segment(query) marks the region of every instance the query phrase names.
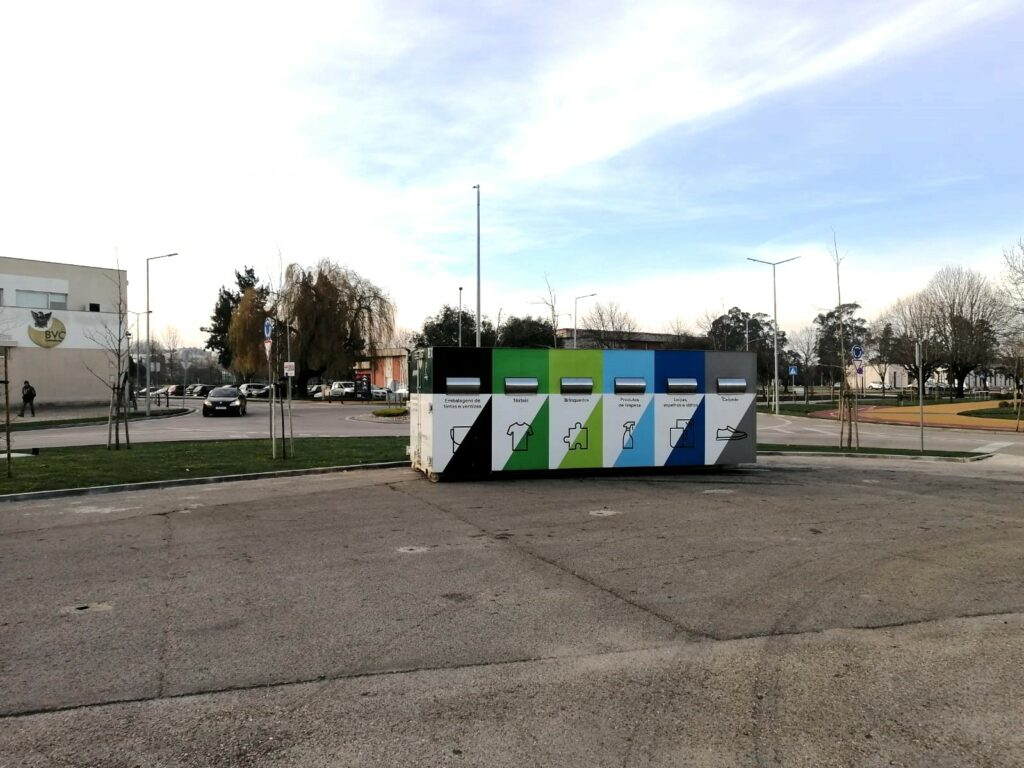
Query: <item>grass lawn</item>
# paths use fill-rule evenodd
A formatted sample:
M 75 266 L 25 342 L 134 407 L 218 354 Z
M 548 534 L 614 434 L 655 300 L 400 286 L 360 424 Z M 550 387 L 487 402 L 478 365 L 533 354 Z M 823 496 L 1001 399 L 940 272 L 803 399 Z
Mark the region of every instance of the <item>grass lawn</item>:
M 811 401 L 808 405 L 802 402 L 788 402 L 780 399 L 780 414 L 799 415 L 822 411 L 835 410 L 839 407 L 838 402 L 834 400 Z M 900 403 L 894 398 L 858 397 L 857 406 L 903 407 L 918 406 L 918 401 L 906 398 Z M 945 405 L 951 402 L 958 403 L 968 403 L 976 401 L 965 399 L 951 401 L 947 398 L 939 399 L 925 399 L 924 405 Z M 759 413 L 772 414 L 774 410 L 771 404 L 758 403 L 757 409 Z M 975 415 L 987 412 L 979 411 L 971 411 L 969 415 Z
M 42 449 L 39 455 L 12 459 L 12 477 L 7 479 L 5 463 L 0 459 L 0 494 L 185 478 L 407 460 L 408 437 L 341 437 L 337 438 L 301 438 L 295 440 L 295 457 L 280 459 L 281 446 L 278 442 L 278 460 L 271 459 L 270 439 L 152 443 L 141 443 L 116 451 L 97 446 Z
M 1017 420 L 1017 414 L 1013 407 L 1007 408 L 993 408 L 964 411 L 957 415 L 976 417 L 1002 419 L 1009 420 Z

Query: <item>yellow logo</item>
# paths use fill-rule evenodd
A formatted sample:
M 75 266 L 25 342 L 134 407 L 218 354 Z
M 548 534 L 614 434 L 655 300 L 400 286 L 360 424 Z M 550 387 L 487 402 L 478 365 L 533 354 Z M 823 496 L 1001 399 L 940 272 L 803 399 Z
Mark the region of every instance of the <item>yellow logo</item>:
M 52 318 L 52 312 L 40 312 L 32 311 L 33 325 L 28 328 L 28 334 L 31 340 L 37 345 L 44 348 L 52 348 L 57 346 L 65 340 L 67 333 L 65 325 L 58 318 Z

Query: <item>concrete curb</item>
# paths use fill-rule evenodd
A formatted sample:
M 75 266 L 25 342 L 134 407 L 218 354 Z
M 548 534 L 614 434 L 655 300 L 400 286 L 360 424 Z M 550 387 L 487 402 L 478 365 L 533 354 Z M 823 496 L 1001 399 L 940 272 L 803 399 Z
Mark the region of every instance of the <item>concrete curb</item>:
M 95 417 L 99 420 L 90 422 L 73 424 L 48 424 L 44 422 L 38 422 L 30 428 L 26 429 L 12 429 L 12 434 L 16 432 L 32 432 L 41 430 L 60 429 L 96 426 L 104 423 L 101 417 Z M 152 414 L 146 418 L 137 418 L 129 420 L 129 426 L 145 422 L 150 420 L 174 418 L 196 412 L 196 408 L 186 408 L 184 412 L 180 412 L 161 414 Z
M 11 502 L 40 500 L 137 490 L 150 490 L 199 485 L 287 477 L 333 473 L 363 469 L 377 469 L 412 466 L 409 461 L 396 461 L 329 467 L 322 467 L 220 476 L 199 477 L 137 483 L 19 493 L 0 495 L 0 504 Z
M 757 450 L 757 456 L 793 456 L 815 458 L 832 458 L 836 457 L 847 458 L 902 459 L 920 461 L 966 463 L 984 460 L 992 457 L 993 453 L 985 453 L 974 456 L 962 457 L 904 454 L 896 454 L 856 452 L 793 451 Z
M 275 471 L 269 472 L 189 478 L 91 487 L 51 490 L 0 495 L 0 504 L 21 501 L 28 501 L 111 493 L 136 490 L 150 490 L 199 485 L 324 474 L 365 469 L 379 469 L 411 466 L 410 461 L 396 461 L 351 465 Z M 792 456 L 808 458 L 836 458 L 906 459 L 920 461 L 967 463 L 990 458 L 993 454 L 989 453 L 966 457 L 950 457 L 923 455 L 906 455 L 851 452 L 834 452 L 757 450 L 757 456 Z

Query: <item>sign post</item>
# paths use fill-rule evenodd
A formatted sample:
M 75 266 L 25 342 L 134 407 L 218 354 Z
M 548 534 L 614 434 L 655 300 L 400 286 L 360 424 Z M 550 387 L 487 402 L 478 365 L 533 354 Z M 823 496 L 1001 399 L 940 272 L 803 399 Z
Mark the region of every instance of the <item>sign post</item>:
M 791 388 L 794 401 L 796 397 L 795 388 L 795 378 L 797 374 L 797 365 L 789 365 L 789 374 L 791 378 Z
M 294 439 L 292 417 L 292 386 L 294 382 L 295 372 L 295 365 L 294 361 L 287 361 L 283 363 L 284 373 L 287 389 L 288 435 L 287 434 L 288 446 L 292 456 L 294 459 Z M 282 437 L 283 445 L 286 437 L 283 432 Z M 286 453 L 285 458 L 288 458 Z
M 276 460 L 276 439 L 274 431 L 274 399 L 275 389 L 271 361 L 272 340 L 267 336 L 264 341 L 264 346 L 268 364 L 268 380 L 270 385 L 269 408 L 269 416 L 270 426 L 269 430 L 272 447 L 272 458 Z M 268 330 L 272 330 L 272 325 L 269 317 L 264 325 L 265 335 Z

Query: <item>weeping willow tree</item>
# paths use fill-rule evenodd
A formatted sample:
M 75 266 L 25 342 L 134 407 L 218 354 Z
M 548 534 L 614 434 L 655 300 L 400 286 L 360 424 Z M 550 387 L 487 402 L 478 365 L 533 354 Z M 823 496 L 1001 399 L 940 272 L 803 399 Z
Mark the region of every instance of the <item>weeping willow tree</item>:
M 309 379 L 316 377 L 349 377 L 357 360 L 374 358 L 379 348 L 394 334 L 394 304 L 383 290 L 351 269 L 342 267 L 328 260 L 323 260 L 310 270 L 292 263 L 286 270 L 282 287 L 278 293 L 274 314 L 290 332 L 291 356 L 296 365 L 296 386 L 304 392 Z

